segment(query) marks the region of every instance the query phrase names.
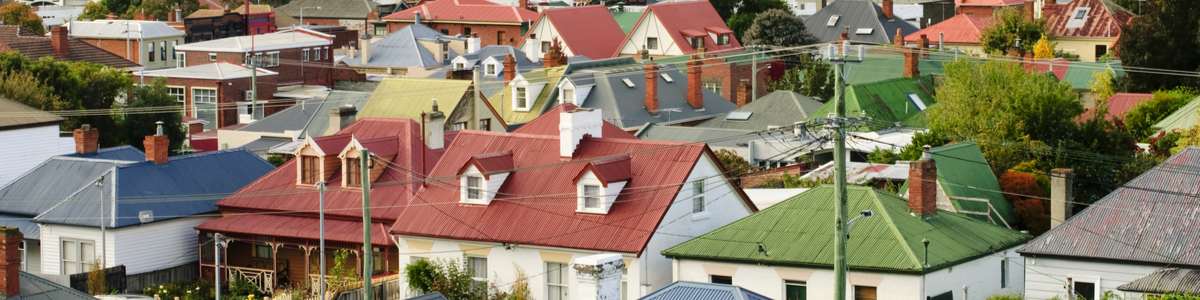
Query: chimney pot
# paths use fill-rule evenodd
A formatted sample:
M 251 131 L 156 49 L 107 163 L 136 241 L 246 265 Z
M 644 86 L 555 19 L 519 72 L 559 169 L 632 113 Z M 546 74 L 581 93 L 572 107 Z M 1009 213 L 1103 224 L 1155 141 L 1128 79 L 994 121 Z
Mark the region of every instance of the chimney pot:
M 99 135 L 97 129 L 90 126 L 90 124 L 83 124 L 81 127 L 73 131 L 73 136 L 75 144 L 76 153 L 82 155 L 92 154 L 98 152 L 98 141 Z
M 21 268 L 21 253 L 20 246 L 23 240 L 23 236 L 17 227 L 0 227 L 0 253 L 2 253 L 2 257 L 0 257 L 0 270 L 3 270 L 0 280 L 0 287 L 7 298 L 14 298 L 20 296 L 20 282 L 19 275 Z
M 653 60 L 650 60 L 644 64 L 645 90 L 644 106 L 650 114 L 656 114 L 658 111 L 657 84 L 657 80 L 659 69 L 658 65 L 653 62 Z
M 703 63 L 699 55 L 693 54 L 687 65 L 688 86 L 687 95 L 687 102 L 695 109 L 699 109 L 704 108 L 704 102 L 702 90 L 702 73 Z
M 908 202 L 910 210 L 913 214 L 923 217 L 929 217 L 935 215 L 937 210 L 937 172 L 934 160 L 927 158 L 922 159 L 910 163 L 909 178 L 909 187 Z

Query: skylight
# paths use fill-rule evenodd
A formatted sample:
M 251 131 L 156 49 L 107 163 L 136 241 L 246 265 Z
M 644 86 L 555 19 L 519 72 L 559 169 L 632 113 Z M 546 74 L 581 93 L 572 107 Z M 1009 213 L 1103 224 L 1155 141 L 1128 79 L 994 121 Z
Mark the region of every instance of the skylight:
M 626 86 L 630 88 L 634 88 L 635 86 L 635 85 L 632 81 L 627 78 L 622 78 L 621 80 Z
M 727 115 L 726 120 L 732 120 L 743 121 L 748 120 L 751 116 L 753 112 L 741 111 L 732 111 L 734 112 L 729 112 Z
M 855 32 L 856 34 L 861 35 L 870 35 L 873 33 L 873 29 L 875 28 L 857 28 Z
M 1090 7 L 1077 7 L 1072 13 L 1071 18 L 1067 22 L 1065 26 L 1066 28 L 1073 29 L 1081 28 L 1085 25 L 1087 21 L 1087 17 L 1090 10 Z
M 908 97 L 912 103 L 916 106 L 919 111 L 924 111 L 927 107 L 923 100 L 920 97 L 920 96 L 914 93 L 909 93 Z
M 665 73 L 661 73 L 660 76 L 668 83 L 673 83 L 673 79 L 669 74 Z
M 831 27 L 835 26 L 840 18 L 840 15 L 831 15 L 827 22 L 827 27 Z

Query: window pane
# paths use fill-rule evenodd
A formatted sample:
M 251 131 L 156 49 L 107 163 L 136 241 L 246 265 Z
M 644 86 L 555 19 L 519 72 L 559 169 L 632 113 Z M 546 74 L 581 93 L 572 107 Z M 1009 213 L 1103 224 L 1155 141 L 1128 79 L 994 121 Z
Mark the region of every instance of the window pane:
M 475 176 L 467 176 L 467 199 L 481 199 L 481 192 L 482 178 Z
M 73 241 L 63 241 L 63 252 L 61 258 L 65 261 L 78 261 L 79 257 L 79 246 L 77 242 Z
M 876 287 L 866 286 L 854 286 L 854 300 L 876 300 L 877 298 L 876 291 Z
M 90 242 L 80 242 L 80 262 L 87 263 L 92 263 L 96 262 L 96 250 L 94 245 Z
M 710 277 L 710 281 L 711 283 L 720 284 L 732 284 L 732 276 L 712 275 Z
M 546 275 L 548 299 L 557 300 L 568 299 L 568 287 L 566 283 L 568 271 L 565 264 L 551 262 L 546 264 Z
M 1076 281 L 1074 284 L 1074 288 L 1075 298 L 1078 299 L 1095 300 L 1095 284 L 1090 282 L 1086 282 Z
M 700 180 L 693 183 L 693 213 L 705 212 L 704 184 L 704 180 Z
M 802 300 L 806 299 L 806 287 L 804 282 L 785 281 L 785 300 Z

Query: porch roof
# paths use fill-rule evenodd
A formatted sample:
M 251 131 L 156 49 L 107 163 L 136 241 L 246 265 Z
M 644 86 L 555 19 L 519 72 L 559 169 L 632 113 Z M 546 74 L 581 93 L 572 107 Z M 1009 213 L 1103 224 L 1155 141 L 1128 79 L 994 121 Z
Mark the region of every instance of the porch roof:
M 319 222 L 317 217 L 251 214 L 232 214 L 209 220 L 197 226 L 197 230 L 237 234 L 245 234 L 286 238 L 314 240 L 319 240 Z M 362 243 L 362 223 L 358 221 L 347 221 L 325 218 L 325 237 L 326 241 L 353 243 Z M 373 223 L 371 229 L 371 239 L 373 245 L 387 246 L 392 244 L 388 238 L 386 225 L 382 223 Z

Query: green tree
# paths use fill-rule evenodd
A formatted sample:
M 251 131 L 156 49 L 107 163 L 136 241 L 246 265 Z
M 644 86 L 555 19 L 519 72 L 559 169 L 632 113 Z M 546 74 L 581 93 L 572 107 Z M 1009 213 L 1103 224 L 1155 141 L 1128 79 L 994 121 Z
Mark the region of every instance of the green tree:
M 1154 132 L 1153 125 L 1171 114 L 1191 101 L 1196 97 L 1196 91 L 1188 88 L 1175 88 L 1177 89 L 1158 91 L 1154 92 L 1150 100 L 1140 103 L 1130 110 L 1125 116 L 1124 121 L 1127 130 L 1136 140 L 1143 141 L 1150 137 Z
M 754 171 L 754 167 L 734 151 L 726 149 L 719 149 L 714 152 L 717 158 L 721 163 L 729 178 L 733 178 L 737 179 L 746 174 Z
M 754 17 L 754 21 L 742 36 L 742 43 L 748 45 L 765 45 L 787 47 L 801 46 L 816 43 L 818 38 L 812 36 L 804 26 L 804 20 L 788 11 L 781 9 L 770 9 Z
M 1117 92 L 1114 83 L 1114 78 L 1112 72 L 1098 72 L 1094 73 L 1090 86 L 1092 94 L 1096 97 L 1098 108 L 1106 108 L 1108 99 Z M 1105 114 L 1096 114 L 1099 116 Z
M 47 87 L 33 75 L 28 72 L 22 71 L 13 71 L 4 74 L 0 74 L 0 94 L 6 98 L 14 100 L 35 108 L 43 110 L 55 110 L 70 109 L 67 103 L 63 102 L 54 95 L 52 90 Z
M 110 13 L 122 15 L 130 10 L 130 8 L 137 5 L 133 2 L 136 0 L 100 0 L 99 2 L 106 7 L 106 11 L 110 12 Z
M 1043 35 L 1034 46 L 1033 50 L 1035 59 L 1053 59 L 1055 56 L 1055 43 L 1049 40 L 1049 35 Z
M 1016 50 L 1021 56 L 1034 50 L 1034 45 L 1042 38 L 1045 31 L 1044 21 L 1040 20 L 1028 21 L 1020 11 L 1012 8 L 1006 8 L 997 11 L 993 19 L 994 23 L 983 32 L 980 38 L 986 52 L 994 54 L 1005 55 L 1011 50 Z
M 834 90 L 832 77 L 832 69 L 831 65 L 823 61 L 816 59 L 810 55 L 798 55 L 794 62 L 790 62 L 793 66 L 787 69 L 784 73 L 782 77 L 769 83 L 770 90 L 790 90 L 797 93 L 814 97 L 821 99 L 831 99 Z
M 406 265 L 404 269 L 405 275 L 408 279 L 410 288 L 420 293 L 440 292 L 449 299 L 485 299 L 488 293 L 487 288 L 477 284 L 472 280 L 471 276 L 463 266 L 462 262 L 458 260 L 439 260 L 435 261 L 425 260 L 417 260 Z
M 709 0 L 722 19 L 726 20 L 727 24 L 737 37 L 741 40 L 745 31 L 750 28 L 755 19 L 755 16 L 772 9 L 780 9 L 786 11 L 791 11 L 786 3 L 781 0 Z
M 0 20 L 3 24 L 18 25 L 23 32 L 30 33 L 37 35 L 41 35 L 45 34 L 45 29 L 39 16 L 34 11 L 32 7 L 16 1 L 12 1 L 0 6 Z
M 85 4 L 83 12 L 78 16 L 78 19 L 83 20 L 98 20 L 105 19 L 109 13 L 108 9 L 101 2 L 95 1 L 90 1 Z
M 55 110 L 104 109 L 113 109 L 117 98 L 123 96 L 132 86 L 132 79 L 123 71 L 98 64 L 76 61 L 60 61 L 49 57 L 33 60 L 15 52 L 2 52 L 0 56 L 0 74 L 11 74 L 15 72 L 26 72 L 39 80 L 45 88 L 50 90 L 56 100 L 53 105 L 44 106 L 39 104 L 33 106 L 44 109 L 49 108 Z M 64 130 L 75 128 L 82 124 L 90 124 L 101 131 L 100 144 L 104 147 L 126 144 L 125 134 L 118 134 L 120 130 L 117 125 L 119 120 L 110 115 L 89 115 L 67 118 L 61 125 Z M 19 102 L 28 103 L 35 101 L 28 99 L 12 99 Z
M 125 117 L 123 124 L 123 132 L 127 134 L 126 138 L 134 147 L 143 148 L 142 139 L 148 135 L 156 134 L 156 122 L 163 121 L 164 133 L 169 139 L 169 149 L 177 153 L 182 145 L 185 136 L 180 113 L 175 111 L 169 112 L 142 114 L 130 114 Z M 162 80 L 156 80 L 152 85 L 134 87 L 128 108 L 170 107 L 179 105 L 173 96 L 167 94 L 167 88 Z
M 1142 14 L 1132 19 L 1129 25 L 1123 27 L 1121 37 L 1117 46 L 1123 64 L 1127 66 L 1193 71 L 1200 68 L 1200 53 L 1194 50 L 1200 47 L 1200 9 L 1196 8 L 1195 1 L 1185 0 L 1148 0 L 1141 4 Z M 1174 88 L 1178 86 L 1196 86 L 1200 84 L 1195 77 L 1139 72 L 1129 72 L 1125 86 L 1132 91 L 1149 91 Z
M 868 162 L 878 164 L 892 164 L 896 162 L 899 158 L 899 154 L 897 152 L 886 149 L 881 148 L 877 148 L 868 154 Z

